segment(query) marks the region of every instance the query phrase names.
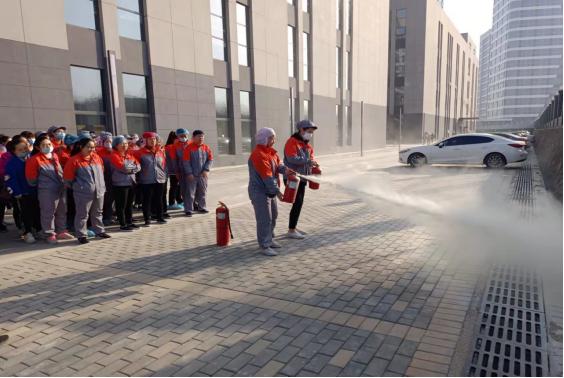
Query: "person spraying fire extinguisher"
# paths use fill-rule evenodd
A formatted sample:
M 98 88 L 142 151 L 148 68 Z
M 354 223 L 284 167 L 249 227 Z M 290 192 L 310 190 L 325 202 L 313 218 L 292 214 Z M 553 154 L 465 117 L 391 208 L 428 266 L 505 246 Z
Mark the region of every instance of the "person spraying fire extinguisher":
M 249 173 L 249 183 L 248 190 L 249 196 L 254 208 L 257 225 L 257 236 L 258 242 L 263 254 L 270 256 L 274 256 L 278 254 L 271 248 L 279 248 L 282 246 L 273 240 L 276 221 L 278 214 L 277 203 L 276 198 L 282 200 L 283 195 L 280 189 L 280 185 L 279 174 L 290 175 L 296 172 L 281 164 L 276 150 L 272 148 L 276 139 L 276 134 L 274 130 L 270 128 L 263 128 L 255 134 L 256 146 L 250 156 L 248 161 Z
M 289 168 L 303 175 L 311 175 L 313 167 L 318 167 L 318 163 L 313 160 L 313 149 L 309 140 L 313 137 L 313 134 L 318 127 L 310 120 L 305 119 L 297 123 L 298 131 L 290 137 L 286 143 L 284 151 L 284 164 Z M 297 195 L 290 212 L 289 229 L 285 237 L 297 239 L 303 239 L 307 232 L 300 230 L 297 226 L 303 203 L 307 184 L 306 180 L 302 178 L 299 185 Z M 287 186 L 287 175 L 284 175 L 284 182 Z

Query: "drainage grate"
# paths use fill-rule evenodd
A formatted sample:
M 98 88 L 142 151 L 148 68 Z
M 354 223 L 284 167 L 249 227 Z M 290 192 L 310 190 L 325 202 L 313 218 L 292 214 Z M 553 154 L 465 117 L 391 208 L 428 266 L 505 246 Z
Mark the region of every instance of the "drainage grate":
M 484 295 L 476 329 L 473 347 L 466 370 L 469 376 L 548 376 L 547 338 L 543 304 L 541 298 L 542 288 L 535 272 L 520 266 L 504 265 L 493 266 Z

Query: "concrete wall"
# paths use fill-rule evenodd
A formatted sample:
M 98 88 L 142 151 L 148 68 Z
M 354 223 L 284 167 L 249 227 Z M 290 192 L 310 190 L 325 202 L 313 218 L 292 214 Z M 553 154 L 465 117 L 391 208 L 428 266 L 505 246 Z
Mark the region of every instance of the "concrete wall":
M 562 203 L 563 197 L 563 131 L 562 127 L 547 129 L 535 129 L 533 133 L 534 135 L 534 144 L 535 150 L 547 189 Z
M 101 70 L 106 109 L 107 129 L 120 133 L 128 133 L 122 73 L 146 76 L 151 128 L 166 138 L 169 132 L 179 127 L 204 130 L 218 166 L 247 163 L 248 155 L 242 152 L 241 119 L 239 105 L 239 90 L 250 91 L 255 128 L 273 127 L 278 135 L 278 149 L 282 152 L 284 143 L 294 130 L 289 119 L 290 88 L 294 89 L 296 120 L 304 118 L 303 100 L 309 100 L 310 117 L 320 128 L 312 141 L 317 155 L 358 151 L 361 144 L 360 115 L 361 101 L 365 102 L 364 149 L 379 148 L 385 145 L 388 19 L 389 3 L 385 0 L 353 0 L 352 35 L 336 30 L 335 1 L 312 0 L 310 13 L 302 12 L 302 0 L 291 6 L 284 0 L 237 0 L 249 8 L 249 32 L 250 67 L 238 66 L 236 0 L 226 0 L 227 44 L 227 62 L 212 59 L 210 0 L 144 0 L 143 5 L 143 41 L 120 37 L 116 0 L 97 0 L 99 28 L 94 30 L 66 24 L 64 0 L 7 0 L 0 3 L 0 133 L 15 134 L 25 130 L 44 130 L 53 125 L 65 126 L 70 134 L 76 132 L 75 113 L 70 71 L 72 65 Z M 229 155 L 218 155 L 214 87 L 227 88 L 230 95 L 231 151 Z M 352 54 L 352 90 L 337 89 L 335 85 L 336 66 L 335 49 L 337 45 Z M 336 104 L 350 107 L 352 127 L 351 145 L 338 143 Z M 288 24 L 296 27 L 296 78 L 288 77 Z M 108 68 L 108 51 L 115 52 L 119 108 L 114 108 L 111 92 L 112 84 Z M 310 81 L 304 81 L 302 32 L 310 33 Z

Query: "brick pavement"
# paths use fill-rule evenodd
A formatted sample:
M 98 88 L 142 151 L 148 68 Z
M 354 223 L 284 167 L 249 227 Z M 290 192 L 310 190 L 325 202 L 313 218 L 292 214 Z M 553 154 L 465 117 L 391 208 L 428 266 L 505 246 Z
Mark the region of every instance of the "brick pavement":
M 58 248 L 47 254 L 0 266 L 0 328 L 11 335 L 10 342 L 0 348 L 0 375 L 119 376 L 252 376 L 379 376 L 439 376 L 448 374 L 483 265 L 481 261 L 460 253 L 464 246 L 417 223 L 376 210 L 349 192 L 327 186 L 314 195 L 308 191 L 301 222 L 314 232 L 304 241 L 280 239 L 284 247 L 276 258 L 267 258 L 257 252 L 252 208 L 247 204 L 232 209 L 235 242 L 225 249 L 215 246 L 214 216 L 180 218 L 169 224 L 74 248 Z M 377 163 L 367 160 L 366 170 L 377 177 L 386 177 L 390 187 L 402 192 L 425 193 L 427 198 L 449 200 L 455 197 L 444 188 L 459 187 L 458 198 L 510 188 L 512 170 L 450 169 L 436 178 L 428 171 L 400 171 L 390 159 Z M 283 234 L 288 206 L 282 205 L 277 234 Z

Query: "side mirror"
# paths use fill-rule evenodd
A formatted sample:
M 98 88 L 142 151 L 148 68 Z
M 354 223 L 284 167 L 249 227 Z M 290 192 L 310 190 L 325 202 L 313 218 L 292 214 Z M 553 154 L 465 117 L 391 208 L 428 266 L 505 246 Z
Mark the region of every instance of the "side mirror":
M 438 147 L 441 148 L 444 146 L 444 142 L 443 144 L 442 142 L 438 144 Z

